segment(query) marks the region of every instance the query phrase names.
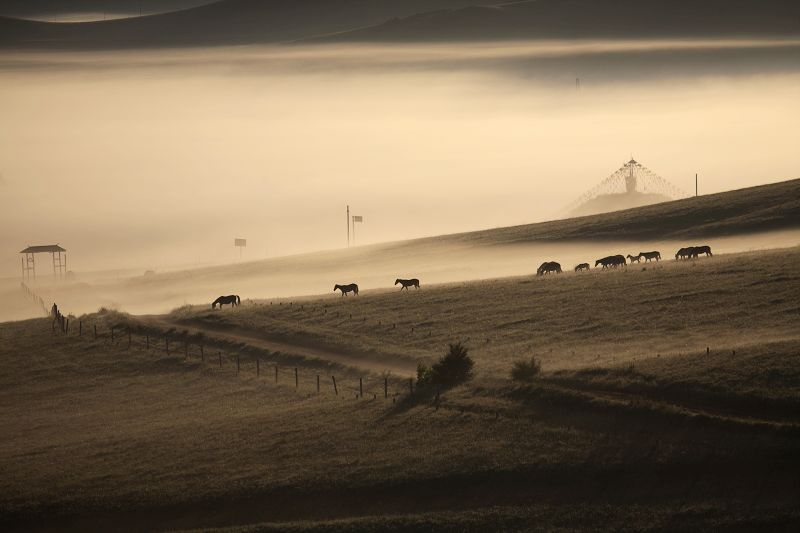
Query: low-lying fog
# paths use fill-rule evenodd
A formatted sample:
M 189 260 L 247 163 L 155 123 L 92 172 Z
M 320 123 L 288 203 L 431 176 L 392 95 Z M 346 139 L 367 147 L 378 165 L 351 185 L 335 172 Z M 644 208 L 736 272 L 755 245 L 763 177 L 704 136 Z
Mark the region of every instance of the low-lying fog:
M 248 239 L 244 261 L 340 247 L 346 244 L 345 206 L 365 220 L 355 228 L 358 245 L 538 221 L 563 215 L 563 207 L 633 157 L 680 188 L 692 192 L 697 171 L 702 194 L 797 177 L 797 121 L 800 116 L 800 41 L 634 42 L 581 42 L 402 46 L 301 46 L 102 52 L 0 52 L 0 277 L 19 276 L 19 251 L 28 245 L 58 242 L 69 250 L 69 267 L 80 280 L 87 272 L 120 269 L 164 271 L 237 262 L 234 236 Z M 158 310 L 196 294 L 166 295 Z M 257 296 L 286 295 L 285 291 L 265 285 Z M 287 283 L 303 293 L 318 289 L 315 285 Z M 48 257 L 41 256 L 39 270 L 47 274 Z

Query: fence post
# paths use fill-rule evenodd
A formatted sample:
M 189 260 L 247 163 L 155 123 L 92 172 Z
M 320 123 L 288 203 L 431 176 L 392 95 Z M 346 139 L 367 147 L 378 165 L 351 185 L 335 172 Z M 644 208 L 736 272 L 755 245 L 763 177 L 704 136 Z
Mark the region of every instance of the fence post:
M 184 344 L 185 360 L 188 359 L 188 344 L 189 346 L 188 340 L 185 340 Z
M 278 367 L 276 364 L 275 369 L 275 375 L 274 377 L 276 385 L 278 382 Z
M 82 321 L 79 320 L 79 337 L 82 336 Z
M 359 397 L 362 398 L 363 398 L 363 379 L 361 376 L 359 379 Z
M 146 349 L 149 350 L 149 334 L 146 334 Z
M 338 395 L 338 391 L 336 383 L 335 376 L 331 375 L 333 376 L 331 376 L 335 393 L 335 395 L 339 396 Z
M 96 341 L 97 337 L 97 328 L 96 324 L 93 325 L 94 334 L 94 338 Z
M 707 357 L 710 353 L 710 349 L 711 348 L 707 347 L 706 353 Z
M 386 377 L 384 377 L 384 395 L 385 399 L 388 398 L 388 378 Z
M 65 323 L 64 332 L 66 334 L 68 334 L 69 320 L 70 319 L 65 319 Z
M 317 381 L 316 382 L 317 394 L 321 393 L 320 392 L 320 377 L 318 374 L 316 377 Z
M 298 370 L 296 366 L 294 369 L 295 379 L 296 390 L 299 386 L 298 377 Z
M 169 336 L 167 335 L 165 335 L 165 340 L 166 354 L 169 355 Z

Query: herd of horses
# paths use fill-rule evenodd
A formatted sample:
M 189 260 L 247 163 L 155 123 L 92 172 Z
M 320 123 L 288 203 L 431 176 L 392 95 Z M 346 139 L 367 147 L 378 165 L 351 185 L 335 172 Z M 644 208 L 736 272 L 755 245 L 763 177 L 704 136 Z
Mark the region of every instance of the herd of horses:
M 627 256 L 619 255 L 613 255 L 595 260 L 595 268 L 601 265 L 603 269 L 628 265 L 628 258 L 631 264 L 635 262 L 639 264 L 643 258 L 647 262 L 654 261 L 659 262 L 662 258 L 659 251 L 652 251 L 648 252 L 640 252 L 635 256 L 628 254 Z M 680 248 L 675 255 L 676 260 L 697 258 L 701 254 L 708 256 L 713 256 L 710 246 L 706 245 Z M 537 270 L 537 275 L 540 276 L 552 273 L 560 274 L 562 271 L 561 265 L 557 262 L 553 261 L 545 261 Z M 591 269 L 589 263 L 582 263 L 574 266 L 574 271 L 578 272 Z
M 625 256 L 621 255 L 614 255 L 595 260 L 595 268 L 601 265 L 603 269 L 610 268 L 616 268 L 620 266 L 626 266 L 628 258 L 631 264 L 635 262 L 639 264 L 643 258 L 647 262 L 654 261 L 659 262 L 662 258 L 659 251 L 651 251 L 649 252 L 641 252 L 635 256 L 629 254 Z M 703 245 L 680 248 L 675 255 L 676 260 L 696 258 L 700 255 L 713 256 L 710 246 Z M 537 276 L 554 273 L 559 274 L 563 272 L 560 263 L 553 261 L 545 261 L 537 270 Z M 227 304 L 234 306 L 240 305 L 241 301 L 238 294 L 218 297 L 212 304 L 212 309 Z M 352 292 L 356 297 L 359 293 L 359 286 L 355 283 L 345 285 L 335 284 L 332 292 L 340 291 L 343 298 Z M 412 286 L 419 290 L 420 285 L 419 278 L 403 279 L 397 278 L 394 285 L 401 285 L 400 291 L 407 290 Z M 575 272 L 591 269 L 589 263 L 580 263 L 573 268 Z

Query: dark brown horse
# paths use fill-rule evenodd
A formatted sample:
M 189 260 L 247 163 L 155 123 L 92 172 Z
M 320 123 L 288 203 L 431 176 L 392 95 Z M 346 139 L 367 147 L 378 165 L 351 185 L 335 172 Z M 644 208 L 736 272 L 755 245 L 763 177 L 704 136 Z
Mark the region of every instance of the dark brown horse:
M 537 275 L 540 276 L 554 272 L 558 274 L 562 273 L 561 265 L 559 263 L 552 261 L 548 262 L 543 262 L 537 270 Z
M 410 286 L 414 286 L 418 290 L 420 285 L 419 280 L 415 278 L 411 279 L 402 279 L 398 278 L 393 285 L 401 284 L 401 290 L 405 289 L 406 291 Z
M 710 246 L 706 245 L 701 245 L 703 246 L 698 246 L 692 247 L 692 257 L 697 257 L 701 254 L 706 254 L 707 258 L 709 256 L 713 257 Z
M 602 268 L 605 269 L 611 267 L 616 268 L 621 265 L 626 265 L 627 263 L 625 257 L 621 255 L 612 255 L 614 256 L 609 256 L 596 260 L 595 267 L 602 264 Z
M 574 267 L 575 272 L 578 272 L 584 270 L 588 270 L 590 269 L 590 265 L 587 263 L 582 263 Z
M 656 262 L 660 261 L 661 257 L 661 256 L 659 251 L 652 251 L 650 252 L 640 252 L 639 255 L 640 258 L 643 257 L 645 258 L 646 262 L 650 262 L 651 260 L 655 260 Z
M 239 295 L 229 295 L 227 296 L 221 296 L 216 299 L 212 304 L 212 310 L 218 305 L 222 308 L 222 306 L 229 303 L 232 307 L 240 305 L 241 301 Z
M 358 284 L 353 283 L 346 285 L 335 284 L 333 291 L 340 290 L 342 294 L 342 297 L 346 296 L 348 292 L 353 292 L 357 296 L 359 292 Z

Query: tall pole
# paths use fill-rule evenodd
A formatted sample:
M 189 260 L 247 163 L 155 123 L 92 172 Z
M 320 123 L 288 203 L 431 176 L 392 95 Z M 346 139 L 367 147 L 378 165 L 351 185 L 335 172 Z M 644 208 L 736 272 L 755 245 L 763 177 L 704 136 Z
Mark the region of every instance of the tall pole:
M 347 205 L 347 243 L 348 249 L 350 246 L 350 216 L 349 205 Z
M 352 230 L 353 244 L 355 247 L 356 242 L 355 235 L 355 225 L 354 221 L 350 224 L 352 225 Z

